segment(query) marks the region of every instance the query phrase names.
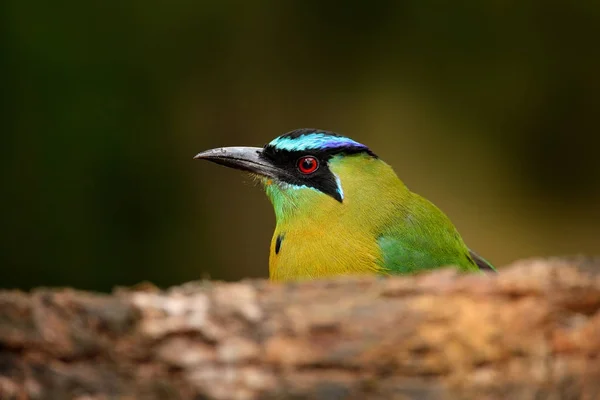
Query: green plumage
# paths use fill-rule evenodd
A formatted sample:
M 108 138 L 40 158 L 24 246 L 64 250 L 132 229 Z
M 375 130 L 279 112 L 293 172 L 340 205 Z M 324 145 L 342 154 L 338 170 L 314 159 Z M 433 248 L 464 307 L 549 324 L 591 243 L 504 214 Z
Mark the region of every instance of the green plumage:
M 400 213 L 390 225 L 377 240 L 383 254 L 385 267 L 395 273 L 414 273 L 420 270 L 436 268 L 442 265 L 455 265 L 466 271 L 475 271 L 479 269 L 452 223 L 440 210 L 427 200 L 411 192 L 404 213 Z

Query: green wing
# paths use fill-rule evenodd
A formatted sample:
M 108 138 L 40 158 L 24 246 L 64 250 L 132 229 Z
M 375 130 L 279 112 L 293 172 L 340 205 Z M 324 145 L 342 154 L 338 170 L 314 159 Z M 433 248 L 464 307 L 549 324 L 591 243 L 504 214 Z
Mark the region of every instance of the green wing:
M 377 240 L 383 256 L 383 267 L 394 274 L 408 274 L 455 264 L 461 271 L 474 272 L 482 269 L 495 271 L 491 264 L 467 248 L 459 234 L 447 216 L 431 203 L 414 193 L 410 203 L 404 205 L 384 229 Z
M 430 270 L 449 265 L 457 265 L 461 271 L 478 271 L 480 268 L 476 261 L 472 258 L 468 249 L 461 246 L 457 243 L 439 243 L 437 238 L 427 238 L 426 236 L 421 238 L 392 235 L 383 235 L 377 240 L 383 255 L 384 268 L 394 274 L 409 274 L 426 270 Z

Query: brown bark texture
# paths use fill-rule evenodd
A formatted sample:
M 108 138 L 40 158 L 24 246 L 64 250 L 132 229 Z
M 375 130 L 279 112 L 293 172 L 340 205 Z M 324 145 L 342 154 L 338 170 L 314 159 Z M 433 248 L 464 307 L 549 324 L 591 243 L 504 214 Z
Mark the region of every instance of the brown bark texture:
M 13 399 L 373 399 L 600 399 L 600 258 L 527 259 L 501 269 L 496 276 L 461 275 L 449 270 L 409 277 L 377 278 L 351 278 L 290 284 L 271 284 L 265 281 L 245 281 L 237 283 L 196 282 L 162 291 L 150 286 L 116 290 L 111 294 L 98 294 L 66 289 L 41 289 L 26 293 L 18 291 L 0 291 L 0 400 Z

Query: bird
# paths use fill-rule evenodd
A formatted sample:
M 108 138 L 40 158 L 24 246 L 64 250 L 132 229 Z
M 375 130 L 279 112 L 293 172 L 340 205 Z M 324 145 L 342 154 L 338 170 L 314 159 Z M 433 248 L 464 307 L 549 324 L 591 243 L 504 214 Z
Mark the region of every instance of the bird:
M 408 189 L 390 166 L 376 155 L 369 147 L 343 135 L 326 130 L 302 128 L 294 130 L 277 137 L 262 147 L 220 147 L 200 152 L 193 158 L 212 162 L 249 173 L 261 182 L 274 208 L 276 225 L 270 246 L 269 275 L 271 281 L 287 282 L 336 277 L 343 275 L 396 275 L 413 274 L 451 265 L 463 272 L 497 272 L 492 264 L 468 248 L 450 219 L 431 202 Z

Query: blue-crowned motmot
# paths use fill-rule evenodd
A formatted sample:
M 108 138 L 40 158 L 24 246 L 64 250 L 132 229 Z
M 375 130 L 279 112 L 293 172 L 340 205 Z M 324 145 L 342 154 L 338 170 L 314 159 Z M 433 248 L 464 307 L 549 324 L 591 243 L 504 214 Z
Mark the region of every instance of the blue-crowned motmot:
M 468 248 L 448 217 L 429 201 L 409 190 L 388 165 L 366 146 L 346 137 L 328 131 L 312 129 L 299 129 L 278 137 L 263 147 L 228 147 L 209 150 L 200 153 L 195 157 L 248 172 L 260 178 L 275 210 L 276 226 L 270 249 L 269 273 L 272 280 L 287 281 L 357 274 L 407 274 L 452 265 L 462 271 L 495 271 L 493 266 Z

